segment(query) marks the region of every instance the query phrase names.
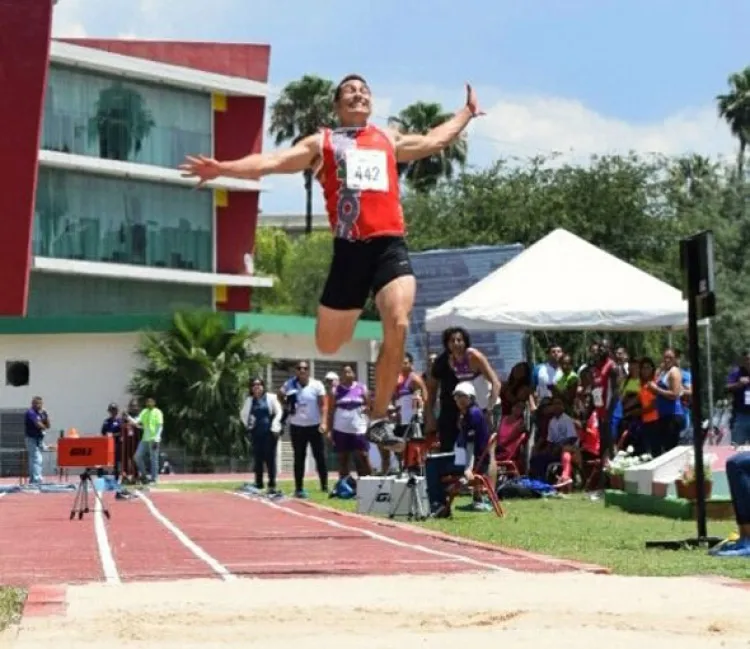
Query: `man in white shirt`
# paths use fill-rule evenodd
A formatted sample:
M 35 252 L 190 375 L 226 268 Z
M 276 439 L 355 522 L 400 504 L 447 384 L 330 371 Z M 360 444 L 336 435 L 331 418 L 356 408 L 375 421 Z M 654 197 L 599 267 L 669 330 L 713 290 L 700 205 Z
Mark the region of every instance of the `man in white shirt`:
M 539 403 L 543 399 L 552 397 L 553 393 L 553 388 L 562 376 L 562 371 L 559 366 L 560 361 L 563 355 L 562 347 L 556 345 L 550 345 L 547 350 L 548 360 L 539 367 L 537 378 L 537 384 L 536 393 Z
M 301 360 L 296 367 L 296 376 L 288 380 L 279 391 L 279 398 L 283 400 L 289 411 L 290 435 L 294 456 L 295 498 L 307 498 L 307 493 L 304 489 L 305 462 L 308 444 L 312 452 L 320 482 L 320 487 L 323 492 L 328 492 L 328 476 L 325 451 L 325 439 L 328 416 L 328 402 L 326 389 L 322 382 L 310 377 L 309 363 Z

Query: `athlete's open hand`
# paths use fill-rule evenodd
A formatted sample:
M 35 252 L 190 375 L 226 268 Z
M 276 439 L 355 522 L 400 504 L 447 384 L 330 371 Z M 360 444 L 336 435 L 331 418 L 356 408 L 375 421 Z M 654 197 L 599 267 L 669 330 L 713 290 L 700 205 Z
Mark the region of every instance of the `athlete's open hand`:
M 182 177 L 191 178 L 198 178 L 197 188 L 221 175 L 219 163 L 214 159 L 199 155 L 197 156 L 186 156 L 184 164 L 179 165 L 179 169 L 183 171 Z
M 466 104 L 469 109 L 474 117 L 478 117 L 487 114 L 480 108 L 477 95 L 475 91 L 469 83 L 466 83 L 466 87 L 467 97 Z

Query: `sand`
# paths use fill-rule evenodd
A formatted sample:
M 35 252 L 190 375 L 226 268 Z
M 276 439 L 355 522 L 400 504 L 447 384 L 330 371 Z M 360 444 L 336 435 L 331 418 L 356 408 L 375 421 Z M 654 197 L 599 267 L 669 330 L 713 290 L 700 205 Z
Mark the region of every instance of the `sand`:
M 395 649 L 401 647 L 462 649 L 480 641 L 484 647 L 551 649 L 577 648 L 638 649 L 678 647 L 682 649 L 750 648 L 750 591 L 696 578 L 634 578 L 576 573 L 554 574 L 495 573 L 440 576 L 413 576 L 306 579 L 239 579 L 235 581 L 204 580 L 75 586 L 68 590 L 69 609 L 65 618 L 33 618 L 24 620 L 13 649 L 52 647 L 59 649 L 133 649 L 137 648 L 184 649 L 223 647 L 279 649 Z

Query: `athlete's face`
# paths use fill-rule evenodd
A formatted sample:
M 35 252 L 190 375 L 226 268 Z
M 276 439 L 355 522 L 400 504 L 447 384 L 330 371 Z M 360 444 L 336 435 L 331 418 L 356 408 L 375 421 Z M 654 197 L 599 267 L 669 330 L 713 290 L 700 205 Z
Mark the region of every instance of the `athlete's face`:
M 357 126 L 365 123 L 371 114 L 372 96 L 369 88 L 365 82 L 357 79 L 353 79 L 343 84 L 340 89 L 339 97 L 335 105 L 336 111 L 341 125 L 346 126 Z

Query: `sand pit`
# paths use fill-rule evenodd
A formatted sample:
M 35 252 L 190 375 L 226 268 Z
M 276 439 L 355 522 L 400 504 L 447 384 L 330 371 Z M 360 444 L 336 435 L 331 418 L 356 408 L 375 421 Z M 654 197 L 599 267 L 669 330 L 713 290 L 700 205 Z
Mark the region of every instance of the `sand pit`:
M 440 576 L 413 576 L 267 580 L 245 579 L 229 582 L 214 580 L 75 586 L 68 590 L 69 609 L 65 618 L 33 618 L 25 620 L 14 649 L 49 647 L 69 649 L 108 648 L 206 649 L 212 647 L 255 647 L 269 649 L 393 649 L 397 647 L 461 648 L 478 641 L 485 646 L 532 647 L 536 649 L 589 648 L 625 649 L 678 646 L 682 649 L 743 648 L 750 646 L 750 591 L 695 578 L 629 578 L 576 573 L 554 574 L 495 573 Z

